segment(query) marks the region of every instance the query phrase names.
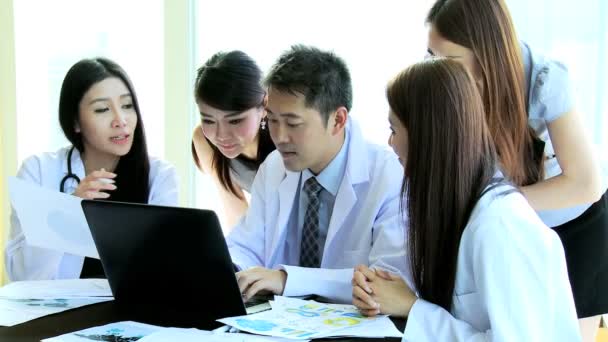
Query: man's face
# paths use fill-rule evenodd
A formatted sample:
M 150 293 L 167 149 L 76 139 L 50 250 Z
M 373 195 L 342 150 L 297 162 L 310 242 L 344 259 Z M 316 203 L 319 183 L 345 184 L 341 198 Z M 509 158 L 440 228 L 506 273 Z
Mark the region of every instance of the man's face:
M 268 94 L 268 120 L 271 137 L 283 159 L 286 169 L 297 172 L 308 169 L 317 174 L 323 170 L 331 160 L 331 154 L 328 158 L 328 148 L 332 143 L 331 129 L 327 125 L 319 111 L 306 106 L 304 95 L 300 93 L 292 94 L 288 92 L 275 90 L 271 88 Z

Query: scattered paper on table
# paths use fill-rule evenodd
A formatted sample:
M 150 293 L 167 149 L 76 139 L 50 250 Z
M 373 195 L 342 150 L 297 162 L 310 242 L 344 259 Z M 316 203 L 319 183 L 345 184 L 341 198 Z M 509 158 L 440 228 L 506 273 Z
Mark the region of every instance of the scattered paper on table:
M 107 301 L 114 300 L 110 297 L 90 297 L 68 298 L 48 298 L 42 299 L 28 298 L 14 298 L 0 297 L 0 326 L 12 326 L 45 316 L 80 307 Z
M 157 326 L 128 321 L 123 322 L 113 323 L 107 325 L 90 328 L 70 333 L 55 337 L 42 340 L 42 342 L 75 342 L 98 341 L 109 341 L 132 342 L 141 340 L 145 337 L 163 328 Z
M 201 341 L 210 342 L 286 342 L 291 340 L 265 336 L 258 336 L 249 334 L 216 332 L 194 329 L 172 328 L 167 328 L 130 321 L 125 321 L 104 325 L 66 334 L 59 336 L 42 340 L 42 342 L 78 342 L 97 341 L 144 342 L 165 342 L 169 341 L 190 342 L 197 342 Z
M 0 289 L 0 297 L 23 298 L 35 298 L 39 299 L 46 298 L 92 297 L 111 297 L 112 295 L 107 279 L 66 279 L 63 280 L 18 281 L 10 283 Z
M 167 328 L 142 338 L 139 342 L 165 342 L 169 341 L 190 342 L 198 342 L 202 341 L 209 342 L 287 342 L 292 340 L 275 337 L 262 336 L 240 333 L 222 333 L 193 329 Z
M 22 281 L 10 283 L 0 289 L 0 326 L 11 326 L 22 323 L 48 315 L 84 306 L 112 300 L 111 293 L 107 280 L 103 279 L 72 279 L 67 280 Z
M 271 302 L 272 310 L 250 315 L 219 319 L 218 321 L 241 330 L 256 334 L 293 339 L 311 339 L 315 338 L 351 336 L 360 337 L 401 337 L 402 335 L 387 316 L 366 317 L 361 315 L 353 305 L 328 304 L 276 296 L 275 301 Z

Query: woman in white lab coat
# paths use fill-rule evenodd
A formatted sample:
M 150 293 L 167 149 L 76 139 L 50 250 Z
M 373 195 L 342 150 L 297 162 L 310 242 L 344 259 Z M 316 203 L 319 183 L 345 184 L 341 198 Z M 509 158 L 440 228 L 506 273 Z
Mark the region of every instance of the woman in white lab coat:
M 54 189 L 86 199 L 101 199 L 115 201 L 169 205 L 178 205 L 177 181 L 175 169 L 169 163 L 148 156 L 144 128 L 136 95 L 131 82 L 124 70 L 117 64 L 105 58 L 83 59 L 71 67 L 65 77 L 62 85 L 59 103 L 59 120 L 63 131 L 71 146 L 62 148 L 55 152 L 31 156 L 24 161 L 18 172 L 18 177 L 46 188 Z M 8 243 L 5 250 L 8 275 L 12 281 L 23 280 L 64 279 L 84 277 L 105 277 L 101 263 L 97 260 L 28 245 L 22 232 L 18 217 L 13 210 L 11 217 L 11 226 Z
M 472 78 L 463 65 L 450 59 L 431 59 L 410 67 L 398 75 L 388 86 L 387 96 L 390 107 L 389 120 L 392 132 L 389 142 L 405 167 L 402 205 L 409 227 L 407 253 L 412 272 L 409 284 L 399 276 L 364 266 L 357 267 L 353 280 L 353 302 L 365 315 L 388 314 L 407 318 L 403 341 L 576 341 L 580 339 L 574 303 L 570 287 L 563 248 L 556 233 L 544 225 L 519 190 L 504 180 L 498 170 L 499 160 L 486 122 L 480 95 Z

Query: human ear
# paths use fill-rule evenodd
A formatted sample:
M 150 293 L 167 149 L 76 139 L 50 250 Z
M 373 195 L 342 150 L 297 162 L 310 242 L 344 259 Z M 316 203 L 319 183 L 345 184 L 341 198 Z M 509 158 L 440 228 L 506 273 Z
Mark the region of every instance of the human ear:
M 334 135 L 340 132 L 345 126 L 347 122 L 348 118 L 348 111 L 345 107 L 341 106 L 342 107 L 337 108 L 330 118 L 333 121 L 331 126 L 332 128 L 332 135 Z

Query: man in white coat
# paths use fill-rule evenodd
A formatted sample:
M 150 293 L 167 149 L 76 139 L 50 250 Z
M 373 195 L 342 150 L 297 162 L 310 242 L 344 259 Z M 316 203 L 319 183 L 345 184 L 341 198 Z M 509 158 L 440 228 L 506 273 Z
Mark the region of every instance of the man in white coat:
M 399 211 L 403 169 L 395 156 L 387 149 L 365 141 L 357 124 L 349 116 L 352 100 L 352 90 L 349 72 L 344 62 L 332 53 L 305 46 L 294 46 L 280 57 L 267 76 L 268 97 L 267 116 L 271 136 L 277 148 L 260 167 L 252 188 L 250 207 L 246 215 L 228 236 L 227 241 L 233 262 L 241 271 L 236 275 L 245 300 L 262 291 L 292 296 L 315 294 L 336 302 L 352 303 L 351 281 L 354 265 L 364 264 L 406 274 L 405 234 Z

